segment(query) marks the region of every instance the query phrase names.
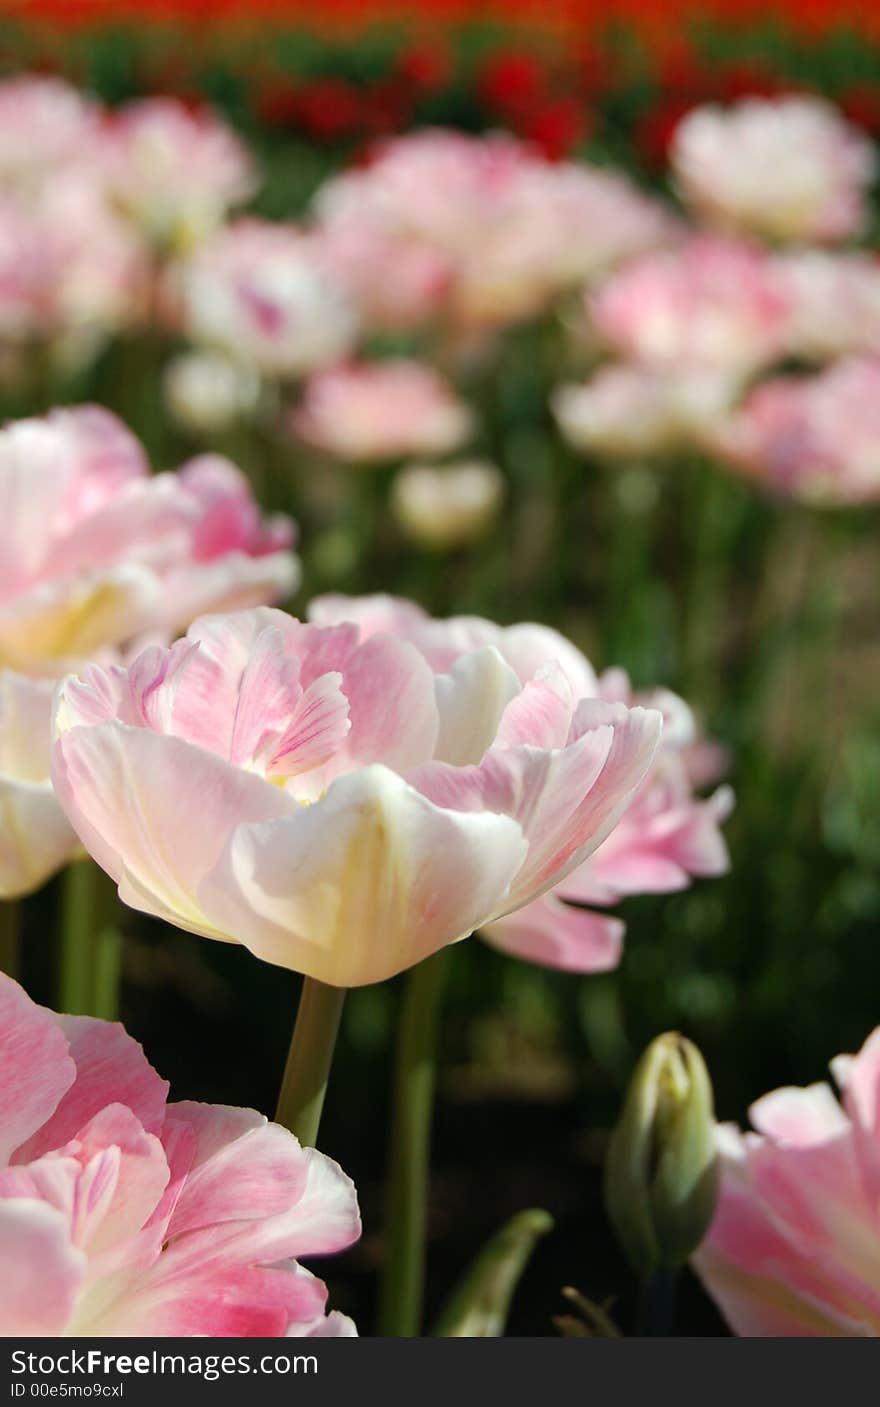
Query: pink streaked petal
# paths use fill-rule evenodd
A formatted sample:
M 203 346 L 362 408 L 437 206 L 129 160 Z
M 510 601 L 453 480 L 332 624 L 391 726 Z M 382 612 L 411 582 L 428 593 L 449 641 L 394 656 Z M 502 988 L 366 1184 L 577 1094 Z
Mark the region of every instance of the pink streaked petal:
M 34 1004 L 20 986 L 9 977 L 0 974 L 0 1144 L 0 1162 L 4 1163 L 52 1117 L 76 1076 L 76 1066 L 69 1053 L 68 1042 L 53 1013 Z
M 113 721 L 92 727 L 78 727 L 60 735 L 53 748 L 53 781 L 62 804 L 89 852 L 118 883 L 121 897 L 135 908 L 173 919 L 179 926 L 210 936 L 223 937 L 201 909 L 197 896 L 200 884 L 224 854 L 231 831 L 241 824 L 280 818 L 297 805 L 281 789 L 177 738 L 162 736 Z
M 880 1126 L 880 1026 L 867 1039 L 857 1055 L 837 1057 L 832 1063 L 832 1071 L 839 1086 L 843 1091 L 845 1107 L 853 1120 L 865 1134 L 876 1139 Z
M 75 1075 L 50 1117 L 42 1121 L 39 1130 L 18 1148 L 15 1162 L 27 1162 L 64 1145 L 77 1136 L 80 1130 L 109 1104 L 123 1103 L 147 1132 L 159 1133 L 163 1123 L 168 1087 L 149 1063 L 140 1045 L 118 1024 L 81 1016 L 53 1017 L 75 1066 Z
M 348 701 L 341 690 L 342 676 L 337 671 L 317 678 L 302 692 L 285 729 L 270 758 L 269 770 L 273 776 L 291 777 L 326 764 L 343 745 L 351 727 Z
M 227 1263 L 237 1258 L 265 1263 L 338 1251 L 350 1245 L 361 1233 L 355 1186 L 336 1164 L 315 1149 L 304 1149 L 289 1132 L 252 1111 L 186 1102 L 170 1106 L 173 1116 L 187 1123 L 197 1139 L 193 1165 L 166 1232 L 169 1237 L 182 1237 L 200 1230 L 210 1234 Z
M 549 752 L 529 747 L 490 750 L 479 767 L 454 769 L 435 763 L 411 773 L 412 783 L 438 805 L 467 812 L 486 810 L 514 817 L 529 841 L 529 855 L 512 888 L 507 908 L 499 908 L 495 917 L 531 901 L 577 866 L 598 846 L 616 823 L 650 764 L 660 734 L 659 714 L 589 701 L 579 705 L 575 717 L 573 740 L 565 748 Z
M 543 667 L 533 680 L 529 681 L 507 707 L 501 720 L 494 746 L 505 748 L 529 746 L 551 750 L 564 747 L 567 742 L 573 714 L 574 701 L 570 684 L 560 667 L 554 664 Z
M 323 1312 L 327 1292 L 322 1283 L 299 1265 L 274 1268 L 208 1265 L 200 1274 L 198 1268 L 179 1264 L 178 1249 L 173 1243 L 134 1285 L 123 1285 L 118 1299 L 86 1323 L 77 1325 L 78 1333 L 103 1337 L 284 1337 L 292 1323 L 311 1322 Z
M 620 960 L 625 926 L 621 920 L 574 907 L 562 901 L 551 891 L 518 911 L 494 921 L 481 930 L 482 935 L 492 946 L 509 955 L 556 970 L 583 973 L 608 971 L 617 966 Z
M 846 1135 L 850 1127 L 849 1120 L 827 1084 L 819 1083 L 805 1088 L 789 1087 L 778 1089 L 756 1101 L 749 1109 L 750 1121 L 756 1130 L 776 1142 L 797 1147 L 807 1147 Z
M 92 1257 L 121 1246 L 148 1223 L 168 1185 L 169 1168 L 162 1144 L 155 1135 L 147 1133 L 132 1111 L 118 1102 L 106 1106 L 82 1128 L 71 1146 L 82 1165 L 82 1174 L 78 1188 L 74 1217 L 74 1238 Z M 102 1161 L 110 1151 L 114 1153 L 117 1165 L 111 1182 L 102 1177 Z

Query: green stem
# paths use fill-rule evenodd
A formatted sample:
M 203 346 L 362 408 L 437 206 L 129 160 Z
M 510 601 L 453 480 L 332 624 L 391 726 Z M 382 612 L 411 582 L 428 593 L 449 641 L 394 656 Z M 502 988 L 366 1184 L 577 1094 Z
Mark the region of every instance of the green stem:
M 636 1326 L 636 1336 L 651 1337 L 671 1337 L 674 1322 L 676 1297 L 679 1274 L 679 1267 L 660 1266 L 642 1282 Z
M 304 1146 L 315 1146 L 346 990 L 305 977 L 275 1115 L 277 1122 L 289 1129 Z
M 71 1014 L 88 1014 L 92 961 L 94 879 L 95 867 L 90 860 L 76 860 L 67 866 L 61 881 L 60 955 L 58 1004 L 60 1011 Z
M 0 971 L 15 979 L 19 978 L 20 964 L 21 924 L 21 903 L 16 900 L 0 901 Z
M 397 1036 L 387 1190 L 386 1234 L 387 1246 L 380 1309 L 380 1334 L 395 1337 L 418 1337 L 422 1326 L 425 1266 L 425 1236 L 436 1059 L 436 1031 L 450 950 L 443 949 L 408 972 Z
M 117 903 L 113 881 L 92 860 L 80 860 L 69 864 L 62 879 L 61 917 L 61 947 L 59 977 L 59 1009 L 67 1013 L 92 1015 L 111 1020 L 117 1018 L 122 957 L 122 938 L 116 919 Z

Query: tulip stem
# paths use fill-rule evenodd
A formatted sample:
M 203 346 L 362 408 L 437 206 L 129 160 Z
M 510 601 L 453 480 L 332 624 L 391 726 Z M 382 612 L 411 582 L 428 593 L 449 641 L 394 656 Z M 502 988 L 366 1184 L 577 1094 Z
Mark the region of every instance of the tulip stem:
M 59 976 L 59 1007 L 62 1012 L 98 1016 L 110 1020 L 117 1019 L 122 959 L 122 937 L 115 919 L 116 901 L 114 884 L 95 863 L 87 859 L 75 861 L 68 865 L 62 880 L 60 939 L 61 945 Z
M 386 1225 L 386 1255 L 380 1306 L 380 1334 L 393 1337 L 418 1337 L 422 1327 L 425 1269 L 425 1240 L 436 1061 L 436 1030 L 450 952 L 444 948 L 409 971 L 406 978 L 397 1036 L 387 1190 Z
M 278 1100 L 275 1119 L 297 1137 L 303 1146 L 314 1147 L 317 1137 L 346 991 L 306 977 L 304 981 Z
M 679 1268 L 674 1266 L 660 1266 L 644 1279 L 640 1288 L 640 1297 L 636 1325 L 636 1336 L 649 1337 L 671 1337 L 674 1320 Z
M 0 971 L 13 978 L 18 980 L 20 967 L 21 923 L 21 906 L 19 900 L 0 901 Z

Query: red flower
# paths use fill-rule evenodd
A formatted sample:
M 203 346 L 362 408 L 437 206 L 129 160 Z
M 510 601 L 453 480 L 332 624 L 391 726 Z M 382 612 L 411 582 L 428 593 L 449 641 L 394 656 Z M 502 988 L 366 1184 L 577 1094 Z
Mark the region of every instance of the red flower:
M 585 136 L 592 125 L 591 117 L 581 100 L 574 96 L 564 96 L 547 103 L 537 109 L 518 125 L 520 133 L 541 149 L 548 158 L 556 160 L 566 157 Z
M 255 106 L 258 117 L 267 125 L 284 129 L 296 126 L 300 118 L 299 99 L 297 91 L 291 83 L 280 79 L 260 86 L 255 98 Z
M 362 120 L 367 133 L 380 134 L 398 131 L 407 125 L 411 110 L 411 92 L 401 81 L 392 78 L 375 84 L 364 96 Z
M 880 95 L 874 85 L 860 84 L 850 88 L 840 97 L 839 104 L 842 110 L 850 120 L 873 134 L 880 134 Z
M 719 86 L 721 97 L 728 102 L 747 97 L 772 97 L 781 94 L 785 89 L 785 83 L 779 76 L 772 74 L 765 64 L 760 62 L 751 63 L 743 62 L 729 67 L 722 73 Z
M 350 135 L 360 127 L 363 116 L 363 102 L 360 94 L 347 80 L 326 76 L 314 80 L 300 89 L 298 102 L 300 121 L 305 130 L 319 139 L 336 140 Z
M 520 112 L 531 107 L 541 99 L 545 91 L 546 73 L 543 63 L 532 54 L 514 51 L 503 51 L 486 61 L 479 78 L 479 89 L 483 98 L 489 106 L 505 113 Z
M 664 100 L 642 117 L 636 124 L 634 136 L 636 145 L 646 162 L 653 166 L 661 167 L 666 163 L 670 143 L 675 129 L 682 118 L 695 105 L 691 98 L 676 97 Z
M 401 54 L 397 62 L 397 74 L 414 91 L 420 93 L 429 93 L 444 87 L 450 80 L 452 73 L 452 61 L 449 51 L 439 39 L 431 43 L 413 47 Z

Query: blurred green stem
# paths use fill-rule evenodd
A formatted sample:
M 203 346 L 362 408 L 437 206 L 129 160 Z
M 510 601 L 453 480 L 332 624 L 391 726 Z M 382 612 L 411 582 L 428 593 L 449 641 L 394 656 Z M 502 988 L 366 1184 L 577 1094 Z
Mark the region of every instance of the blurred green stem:
M 297 1137 L 303 1146 L 315 1146 L 346 993 L 346 989 L 334 987 L 305 977 L 274 1119 Z
M 21 926 L 21 903 L 17 900 L 8 900 L 0 903 L 0 971 L 15 979 L 19 978 Z
M 116 918 L 117 901 L 113 882 L 92 860 L 84 859 L 69 864 L 62 879 L 61 918 L 60 930 L 61 948 L 59 974 L 59 1009 L 66 1013 L 98 1016 L 108 1020 L 117 1020 L 122 959 L 122 937 Z
M 426 1216 L 436 1065 L 436 1030 L 451 950 L 445 948 L 411 969 L 406 976 L 396 1044 L 392 1116 L 387 1180 L 386 1229 L 386 1253 L 379 1314 L 380 1335 L 395 1337 L 418 1337 L 421 1331 L 424 1293 Z
M 675 1305 L 680 1268 L 671 1266 L 659 1266 L 642 1282 L 635 1331 L 636 1336 L 649 1337 L 667 1337 L 671 1335 L 675 1316 Z

